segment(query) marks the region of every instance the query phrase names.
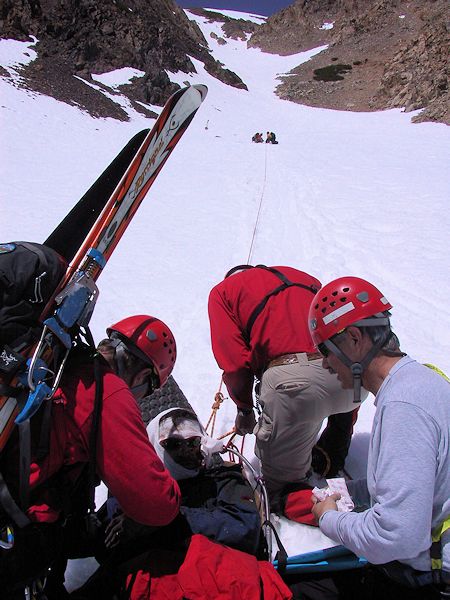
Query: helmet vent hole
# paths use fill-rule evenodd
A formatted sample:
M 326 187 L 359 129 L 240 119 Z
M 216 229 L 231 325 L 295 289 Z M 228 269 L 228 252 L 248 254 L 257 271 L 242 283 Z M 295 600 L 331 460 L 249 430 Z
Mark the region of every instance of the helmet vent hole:
M 336 305 L 336 301 L 331 301 L 330 304 L 331 307 L 334 307 Z
M 324 315 L 326 311 L 326 308 L 322 308 L 321 311 Z
M 163 346 L 164 344 L 164 347 L 168 347 L 168 346 L 167 342 L 164 342 Z
M 342 296 L 344 297 L 340 298 L 340 301 L 343 303 L 347 301 L 347 297 L 346 296 Z
M 322 298 L 322 302 L 327 302 L 328 299 L 327 296 L 326 296 Z
M 333 291 L 331 295 L 333 296 L 337 296 L 338 294 L 338 292 L 337 291 Z
M 345 287 L 344 289 L 343 287 L 343 292 L 346 293 L 348 293 L 350 289 L 349 287 Z
M 316 311 L 319 307 L 319 304 L 316 304 L 314 308 L 315 308 Z
M 166 332 L 163 332 L 163 337 L 167 338 L 168 337 Z

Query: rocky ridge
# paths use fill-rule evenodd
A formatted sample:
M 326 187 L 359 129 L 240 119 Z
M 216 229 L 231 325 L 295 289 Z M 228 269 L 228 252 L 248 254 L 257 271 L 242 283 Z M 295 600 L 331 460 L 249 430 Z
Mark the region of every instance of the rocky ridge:
M 27 40 L 33 35 L 39 40 L 35 48 L 39 57 L 22 71 L 23 80 L 29 88 L 83 108 L 96 116 L 110 116 L 123 119 L 128 118 L 124 110 L 112 99 L 115 92 L 108 88 L 109 98 L 95 89 L 103 86 L 91 78 L 91 74 L 106 72 L 127 66 L 143 71 L 146 75 L 134 79 L 130 85 L 121 86 L 119 92 L 128 96 L 136 110 L 148 112 L 139 102 L 162 105 L 179 86 L 170 82 L 166 71 L 191 73 L 196 71 L 191 56 L 201 61 L 210 74 L 230 85 L 246 89 L 245 83 L 234 73 L 224 68 L 210 53 L 207 42 L 196 23 L 189 20 L 183 10 L 172 0 L 103 0 L 99 3 L 95 0 L 3 0 L 0 9 L 0 37 Z
M 290 54 L 328 44 L 328 48 L 291 72 L 277 89 L 277 93 L 283 98 L 304 104 L 342 110 L 367 111 L 391 108 L 403 108 L 407 111 L 425 109 L 412 120 L 417 121 L 433 120 L 450 124 L 448 81 L 448 57 L 450 49 L 448 30 L 450 6 L 446 0 L 346 0 L 296 0 L 292 5 L 271 17 L 252 36 L 248 44 L 273 53 Z

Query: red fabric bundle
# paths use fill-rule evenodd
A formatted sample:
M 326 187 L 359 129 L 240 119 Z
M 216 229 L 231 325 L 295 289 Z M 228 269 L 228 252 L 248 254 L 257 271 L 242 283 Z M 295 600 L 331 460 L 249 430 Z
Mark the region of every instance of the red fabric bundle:
M 253 556 L 213 542 L 200 534 L 193 536 L 184 562 L 177 574 L 154 578 L 146 571 L 139 571 L 133 581 L 130 600 L 182 600 L 186 597 L 190 600 L 253 600 L 292 600 L 292 594 L 270 562 L 259 561 Z M 133 577 L 130 574 L 128 581 L 129 585 Z M 263 588 L 263 596 L 260 595 Z
M 286 498 L 284 510 L 284 515 L 289 519 L 300 523 L 314 526 L 318 526 L 316 520 L 311 511 L 313 506 L 312 495 L 312 489 L 304 489 L 289 493 Z

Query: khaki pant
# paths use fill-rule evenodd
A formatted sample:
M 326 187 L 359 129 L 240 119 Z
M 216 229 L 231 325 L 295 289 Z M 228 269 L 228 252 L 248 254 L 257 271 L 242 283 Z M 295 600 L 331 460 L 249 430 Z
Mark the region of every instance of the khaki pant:
M 308 361 L 306 353 L 298 353 L 298 363 L 271 367 L 265 371 L 262 377 L 259 402 L 262 408 L 262 413 L 255 428 L 256 442 L 255 452 L 262 462 L 262 472 L 270 495 L 278 491 L 287 483 L 294 483 L 304 480 L 308 475 L 311 465 L 311 453 L 324 419 L 333 414 L 348 412 L 355 408 L 353 401 L 353 390 L 343 390 L 337 378 L 322 367 L 322 359 Z

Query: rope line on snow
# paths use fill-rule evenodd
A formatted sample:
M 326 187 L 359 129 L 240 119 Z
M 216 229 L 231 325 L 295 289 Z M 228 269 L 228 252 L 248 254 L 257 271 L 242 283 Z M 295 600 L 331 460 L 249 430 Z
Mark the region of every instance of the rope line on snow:
M 262 207 L 263 200 L 265 192 L 266 183 L 267 175 L 267 144 L 265 144 L 264 174 L 263 183 L 259 205 L 257 216 L 256 220 L 249 252 L 246 264 L 250 264 L 250 261 L 252 256 L 255 239 L 259 221 Z
M 246 264 L 249 264 L 252 257 L 253 249 L 257 231 L 262 208 L 266 185 L 267 175 L 267 144 L 265 144 L 264 163 L 264 173 L 263 182 L 257 215 L 251 241 L 249 252 Z M 216 421 L 218 411 L 225 398 L 221 391 L 223 382 L 223 376 L 220 380 L 219 388 L 215 395 L 211 414 L 205 428 L 207 432 L 210 425 L 211 425 L 211 430 L 208 434 L 212 437 L 214 436 L 214 432 Z M 234 447 L 233 440 L 237 434 L 234 426 L 233 429 L 217 438 L 220 440 L 225 438 L 231 436 L 225 447 Z M 245 435 L 242 437 L 241 452 L 242 454 L 244 450 Z M 230 453 L 230 459 L 232 458 Z

